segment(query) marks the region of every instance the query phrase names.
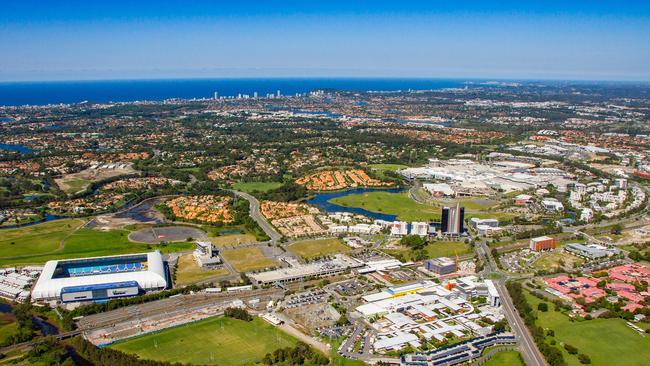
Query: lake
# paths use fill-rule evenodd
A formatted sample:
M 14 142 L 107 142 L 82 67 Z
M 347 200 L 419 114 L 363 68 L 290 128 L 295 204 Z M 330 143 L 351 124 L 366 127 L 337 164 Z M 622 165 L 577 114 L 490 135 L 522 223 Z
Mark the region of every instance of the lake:
M 375 212 L 356 207 L 349 207 L 343 206 L 330 202 L 332 199 L 354 194 L 361 194 L 369 192 L 380 192 L 399 193 L 406 190 L 402 188 L 374 189 L 372 188 L 357 188 L 344 191 L 340 191 L 328 193 L 319 193 L 305 203 L 317 206 L 322 210 L 328 213 L 341 212 L 347 212 L 367 216 L 375 220 L 396 221 L 397 217 L 396 215 L 387 214 Z
M 22 154 L 28 154 L 33 152 L 33 150 L 24 145 L 10 144 L 4 144 L 0 143 L 0 150 L 3 150 L 16 151 Z

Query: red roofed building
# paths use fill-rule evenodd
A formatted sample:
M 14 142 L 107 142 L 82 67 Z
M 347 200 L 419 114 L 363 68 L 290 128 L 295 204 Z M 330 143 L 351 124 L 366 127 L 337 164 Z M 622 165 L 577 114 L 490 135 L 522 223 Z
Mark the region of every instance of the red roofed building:
M 529 246 L 530 250 L 538 252 L 540 251 L 552 249 L 556 248 L 556 239 L 552 237 L 543 236 L 539 237 L 530 239 L 530 244 Z
M 605 286 L 609 289 L 615 291 L 628 291 L 632 292 L 636 290 L 634 286 L 630 284 L 619 282 L 612 282 L 614 283 L 609 283 Z
M 636 303 L 627 303 L 622 309 L 624 310 L 632 313 L 638 309 L 641 309 L 645 307 L 641 305 Z

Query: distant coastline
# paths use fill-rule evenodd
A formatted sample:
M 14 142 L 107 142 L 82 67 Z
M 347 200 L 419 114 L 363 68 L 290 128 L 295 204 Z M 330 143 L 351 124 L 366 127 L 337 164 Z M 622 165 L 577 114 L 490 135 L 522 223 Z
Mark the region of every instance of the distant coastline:
M 53 104 L 74 104 L 86 101 L 103 103 L 110 102 L 155 101 L 175 98 L 188 99 L 213 97 L 215 92 L 222 96 L 235 96 L 240 93 L 252 95 L 256 91 L 261 96 L 270 93 L 276 94 L 278 90 L 284 95 L 294 95 L 298 93 L 307 93 L 314 90 L 323 89 L 370 91 L 428 90 L 464 87 L 469 79 L 427 79 L 405 78 L 221 78 L 219 79 L 158 79 L 124 80 L 70 81 L 19 82 L 0 82 L 0 106 L 42 105 Z

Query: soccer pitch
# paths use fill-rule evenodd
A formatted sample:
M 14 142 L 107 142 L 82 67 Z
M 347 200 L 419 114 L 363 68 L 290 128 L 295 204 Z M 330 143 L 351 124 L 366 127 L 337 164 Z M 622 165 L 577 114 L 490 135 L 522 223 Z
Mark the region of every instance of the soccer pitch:
M 216 317 L 190 324 L 164 330 L 159 332 L 125 340 L 114 344 L 109 347 L 128 353 L 137 354 L 141 359 L 198 364 L 217 364 L 221 366 L 236 366 L 258 363 L 268 353 L 280 348 L 290 347 L 296 344 L 296 339 L 257 317 L 250 322 L 224 317 Z

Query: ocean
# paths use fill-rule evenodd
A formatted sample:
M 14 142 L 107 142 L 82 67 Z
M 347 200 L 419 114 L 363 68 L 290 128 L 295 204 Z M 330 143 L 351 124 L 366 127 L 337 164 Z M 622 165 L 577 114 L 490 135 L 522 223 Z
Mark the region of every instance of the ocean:
M 372 91 L 424 90 L 463 87 L 466 80 L 438 79 L 359 78 L 228 78 L 226 79 L 181 79 L 135 80 L 73 81 L 39 82 L 0 82 L 0 105 L 8 106 L 29 105 L 41 105 L 65 103 L 77 103 L 85 101 L 96 102 L 121 102 L 151 100 L 163 100 L 173 98 L 212 98 L 215 91 L 221 96 L 235 96 L 240 93 L 252 95 L 256 90 L 259 96 L 264 96 L 269 93 L 275 93 L 279 90 L 284 95 L 293 95 L 321 89 Z

